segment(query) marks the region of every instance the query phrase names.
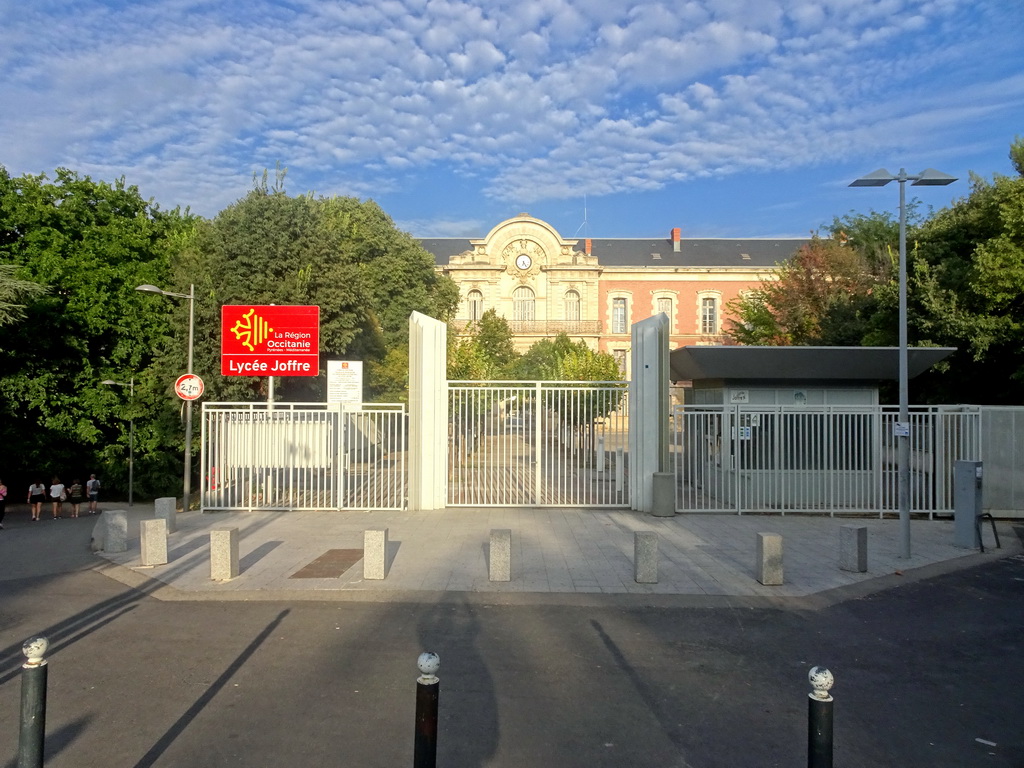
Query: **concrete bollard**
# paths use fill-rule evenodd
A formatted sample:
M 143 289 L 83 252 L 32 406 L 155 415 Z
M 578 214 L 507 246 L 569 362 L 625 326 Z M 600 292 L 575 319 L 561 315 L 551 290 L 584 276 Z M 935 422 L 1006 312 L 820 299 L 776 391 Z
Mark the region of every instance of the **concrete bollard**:
M 757 537 L 757 579 L 762 585 L 775 586 L 783 584 L 783 541 L 781 535 L 772 533 L 758 532 Z
M 414 743 L 414 768 L 436 768 L 439 692 L 439 679 L 436 675 L 440 665 L 440 659 L 436 653 L 426 652 L 418 656 L 417 665 L 421 674 L 417 679 Z
M 388 540 L 388 528 L 381 529 L 369 529 L 364 532 L 363 578 L 367 580 L 383 580 L 386 576 Z
M 22 668 L 21 714 L 17 768 L 42 768 L 44 753 L 46 704 L 47 690 L 47 662 L 44 657 L 48 647 L 48 639 L 39 635 L 26 641 L 23 645 L 22 650 L 27 659 Z
M 511 580 L 511 529 L 492 529 L 490 533 L 489 550 L 489 581 L 507 582 Z
M 867 557 L 867 527 L 863 525 L 848 524 L 840 527 L 840 551 L 839 566 L 841 570 L 864 573 L 868 570 Z
M 649 531 L 637 531 L 634 535 L 634 578 L 637 583 L 658 583 L 658 538 L 656 533 Z
M 673 517 L 675 513 L 675 475 L 670 472 L 657 472 L 652 474 L 652 506 L 651 511 L 652 515 L 662 517 Z
M 177 532 L 176 517 L 176 498 L 172 497 L 162 497 L 155 500 L 155 514 L 156 518 L 165 520 L 167 525 L 167 533 L 170 534 Z
M 141 565 L 146 566 L 153 566 L 166 564 L 168 560 L 167 533 L 167 522 L 163 519 L 140 520 L 140 537 Z
M 813 689 L 809 695 L 808 716 L 808 768 L 833 768 L 833 699 L 829 693 L 834 683 L 833 675 L 827 668 L 815 666 L 808 672 L 808 679 Z
M 239 574 L 239 539 L 238 528 L 222 528 L 210 530 L 210 550 L 211 580 L 218 581 L 226 581 L 236 578 Z
M 127 552 L 128 537 L 127 524 L 127 514 L 125 510 L 108 510 L 103 512 L 101 520 L 104 524 L 103 529 L 103 551 L 110 553 Z

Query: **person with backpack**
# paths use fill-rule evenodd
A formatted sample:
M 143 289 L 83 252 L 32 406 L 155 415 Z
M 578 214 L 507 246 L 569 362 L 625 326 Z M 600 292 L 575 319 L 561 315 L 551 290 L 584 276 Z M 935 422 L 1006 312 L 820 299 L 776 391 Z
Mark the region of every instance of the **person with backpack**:
M 89 514 L 94 516 L 97 512 L 98 495 L 100 488 L 100 483 L 95 474 L 91 474 L 89 479 L 86 484 L 86 490 L 89 502 Z

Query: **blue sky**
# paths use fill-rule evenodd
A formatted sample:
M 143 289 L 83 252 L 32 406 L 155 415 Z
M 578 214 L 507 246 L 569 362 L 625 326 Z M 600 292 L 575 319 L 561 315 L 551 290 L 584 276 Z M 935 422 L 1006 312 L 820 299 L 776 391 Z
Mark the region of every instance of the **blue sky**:
M 931 166 L 962 179 L 951 187 L 907 189 L 927 205 L 941 207 L 968 193 L 967 174 L 1011 173 L 1008 146 L 1024 129 L 1024 9 L 1020 0 L 686 0 L 641 3 L 612 0 L 517 0 L 465 3 L 454 0 L 132 1 L 0 0 L 0 162 L 13 174 L 50 172 L 61 165 L 105 181 L 122 176 L 165 208 L 181 205 L 209 217 L 247 193 L 255 173 L 279 163 L 287 169 L 287 191 L 374 198 L 401 228 L 419 236 L 483 236 L 498 222 L 523 211 L 547 220 L 568 237 L 666 237 L 674 226 L 690 237 L 802 236 L 848 211 L 896 210 L 898 188 L 849 189 L 848 182 L 879 167 L 916 172 Z

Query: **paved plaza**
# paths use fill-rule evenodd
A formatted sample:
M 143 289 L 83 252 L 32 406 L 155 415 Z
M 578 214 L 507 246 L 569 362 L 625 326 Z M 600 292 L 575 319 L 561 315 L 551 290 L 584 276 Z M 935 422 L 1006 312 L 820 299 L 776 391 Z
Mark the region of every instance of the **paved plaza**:
M 827 593 L 838 588 L 878 589 L 904 578 L 972 565 L 982 558 L 1019 552 L 1021 546 L 1010 525 L 1001 522 L 1003 549 L 994 551 L 991 528 L 984 527 L 987 555 L 953 546 L 953 521 L 914 519 L 911 524 L 912 558 L 899 558 L 900 527 L 897 519 L 790 516 L 697 515 L 663 518 L 625 510 L 553 509 L 449 509 L 441 511 L 179 513 L 176 532 L 169 535 L 167 565 L 141 566 L 138 534 L 140 520 L 153 515 L 150 505 L 136 505 L 130 512 L 128 552 L 103 554 L 116 568 L 104 572 L 121 580 L 153 579 L 174 589 L 179 599 L 395 599 L 398 594 L 429 599 L 442 592 L 482 592 L 507 595 L 570 594 L 619 594 L 797 598 Z M 240 575 L 221 583 L 210 580 L 209 531 L 222 528 L 239 529 Z M 756 578 L 757 535 L 760 531 L 782 535 L 784 584 L 764 587 Z M 868 528 L 868 569 L 866 574 L 839 569 L 839 532 L 844 525 L 862 525 Z M 364 580 L 361 558 L 364 530 L 388 528 L 389 540 L 386 579 Z M 658 583 L 640 584 L 634 580 L 634 533 L 651 530 L 658 536 Z M 511 581 L 489 581 L 488 544 L 492 529 L 512 530 Z M 338 572 L 325 577 L 309 577 L 309 566 L 329 554 L 337 554 Z

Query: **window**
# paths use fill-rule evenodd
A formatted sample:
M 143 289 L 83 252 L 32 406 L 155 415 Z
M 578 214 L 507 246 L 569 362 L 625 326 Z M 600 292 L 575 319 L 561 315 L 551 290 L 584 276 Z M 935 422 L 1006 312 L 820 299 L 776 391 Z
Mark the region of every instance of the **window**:
M 656 301 L 656 313 L 664 313 L 672 321 L 672 299 L 667 297 L 659 297 Z
M 627 332 L 628 318 L 627 298 L 614 298 L 612 308 L 612 333 L 621 334 Z
M 565 319 L 568 321 L 576 321 L 580 320 L 580 298 L 579 293 L 574 290 L 568 290 L 565 295 Z
M 478 290 L 472 290 L 468 293 L 467 300 L 469 316 L 469 320 L 475 322 L 480 320 L 483 312 L 483 294 Z
M 525 286 L 521 286 L 516 288 L 513 294 L 513 313 L 515 321 L 531 321 L 535 320 L 534 293 L 530 288 Z
M 711 297 L 703 297 L 701 300 L 701 334 L 718 334 L 718 302 L 717 298 Z

